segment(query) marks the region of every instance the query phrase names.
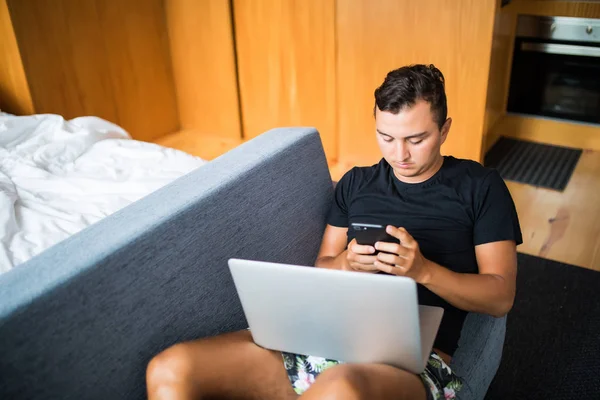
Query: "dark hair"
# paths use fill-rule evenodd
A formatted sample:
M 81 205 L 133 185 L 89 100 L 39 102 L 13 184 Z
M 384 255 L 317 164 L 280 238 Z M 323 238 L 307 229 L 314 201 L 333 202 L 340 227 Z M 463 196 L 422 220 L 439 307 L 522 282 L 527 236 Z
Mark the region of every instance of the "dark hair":
M 433 65 L 425 65 L 419 64 L 401 67 L 388 73 L 383 83 L 374 91 L 375 99 L 374 114 L 377 107 L 381 111 L 385 111 L 397 114 L 406 107 L 410 108 L 419 100 L 423 100 L 429 103 L 436 122 L 441 129 L 447 117 L 447 101 L 445 91 L 445 82 L 444 77 L 440 70 Z

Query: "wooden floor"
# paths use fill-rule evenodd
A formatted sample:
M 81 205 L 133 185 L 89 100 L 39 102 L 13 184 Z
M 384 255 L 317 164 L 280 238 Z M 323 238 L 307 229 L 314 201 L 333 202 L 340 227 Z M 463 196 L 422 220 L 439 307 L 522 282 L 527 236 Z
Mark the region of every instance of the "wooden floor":
M 154 140 L 153 142 L 163 146 L 180 150 L 192 155 L 197 156 L 205 160 L 211 160 L 238 146 L 243 142 L 241 138 L 237 140 L 233 139 L 217 137 L 210 137 L 191 130 L 185 130 L 164 136 Z
M 519 248 L 521 252 L 571 264 L 600 271 L 600 203 L 597 198 L 600 193 L 600 151 L 584 151 L 564 193 L 512 182 L 506 182 L 515 202 L 520 219 L 524 242 Z
M 564 193 L 512 182 L 506 182 L 515 202 L 520 219 L 524 242 L 518 249 L 521 252 L 600 271 L 600 202 L 597 198 L 600 193 L 600 151 L 584 151 L 584 152 Z M 242 140 L 237 141 L 203 137 L 191 131 L 183 131 L 154 141 L 162 145 L 178 149 L 205 159 L 210 160 L 241 144 Z M 337 180 L 354 164 L 347 160 L 330 166 L 332 179 Z

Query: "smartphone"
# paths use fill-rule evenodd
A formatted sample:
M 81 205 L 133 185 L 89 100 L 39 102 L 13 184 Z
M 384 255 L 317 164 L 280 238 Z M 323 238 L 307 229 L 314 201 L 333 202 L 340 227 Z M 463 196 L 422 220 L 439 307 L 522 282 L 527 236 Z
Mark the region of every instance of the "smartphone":
M 384 242 L 399 243 L 399 239 L 392 236 L 386 232 L 386 227 L 382 225 L 376 224 L 356 223 L 352 223 L 351 226 L 354 232 L 357 243 L 361 245 L 369 245 L 373 246 L 377 241 Z

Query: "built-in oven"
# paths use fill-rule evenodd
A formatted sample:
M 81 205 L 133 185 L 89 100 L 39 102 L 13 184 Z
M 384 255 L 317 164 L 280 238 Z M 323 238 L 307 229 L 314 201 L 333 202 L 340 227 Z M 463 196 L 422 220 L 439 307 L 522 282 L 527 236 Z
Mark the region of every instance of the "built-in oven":
M 588 19 L 565 17 L 545 17 L 520 15 L 518 20 L 516 33 L 507 107 L 507 112 L 549 117 L 600 124 L 600 19 Z

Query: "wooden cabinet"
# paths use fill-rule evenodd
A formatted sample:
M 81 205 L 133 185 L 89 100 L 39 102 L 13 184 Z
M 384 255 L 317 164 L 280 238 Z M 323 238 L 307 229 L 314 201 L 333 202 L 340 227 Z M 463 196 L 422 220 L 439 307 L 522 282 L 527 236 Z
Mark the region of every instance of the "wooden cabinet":
M 155 141 L 165 135 L 184 130 L 191 135 L 227 137 L 239 144 L 241 136 L 238 90 L 230 6 L 229 1 L 217 0 L 0 0 L 0 22 L 2 63 L 0 69 L 3 89 L 0 93 L 0 109 L 18 114 L 37 113 L 57 113 L 68 119 L 84 115 L 95 115 L 116 123 L 126 129 L 137 140 Z
M 330 164 L 346 165 L 374 163 L 380 158 L 374 135 L 373 92 L 390 70 L 412 63 L 434 63 L 446 77 L 449 112 L 454 124 L 442 152 L 480 161 L 484 144 L 484 134 L 502 111 L 503 83 L 495 84 L 505 70 L 497 55 L 494 63 L 499 9 L 499 0 L 101 0 L 0 0 L 0 28 L 9 38 L 0 45 L 3 54 L 9 54 L 10 67 L 0 66 L 0 77 L 11 75 L 8 92 L 21 95 L 18 112 L 54 112 L 69 118 L 81 115 L 97 115 L 122 125 L 137 139 L 154 141 L 188 150 L 210 147 L 210 158 L 275 126 L 314 126 L 320 131 Z M 10 97 L 0 93 L 0 101 Z
M 34 112 L 33 105 L 22 62 L 8 7 L 5 0 L 0 0 L 0 105 L 0 109 L 19 114 L 30 114 Z
M 449 115 L 454 120 L 448 140 L 442 149 L 444 153 L 477 160 L 481 158 L 482 135 L 494 18 L 497 4 L 495 0 L 345 0 L 337 2 L 337 75 L 340 155 L 362 163 L 371 163 L 381 158 L 376 144 L 373 116 L 374 89 L 382 83 L 387 72 L 404 65 L 418 63 L 435 64 L 445 76 Z
M 245 137 L 252 137 L 274 126 L 307 125 L 316 126 L 321 133 L 328 158 L 333 163 L 348 165 L 374 163 L 381 157 L 376 144 L 373 118 L 374 90 L 390 70 L 412 63 L 435 63 L 446 76 L 449 111 L 454 120 L 451 136 L 443 149 L 445 153 L 479 160 L 481 156 L 494 17 L 498 6 L 497 0 L 287 0 L 234 0 L 234 20 L 240 89 L 242 124 Z
M 234 42 L 230 2 L 221 0 L 165 0 L 165 9 L 178 110 L 180 129 L 194 136 L 215 136 L 235 142 L 240 140 L 242 136 Z
M 319 130 L 328 159 L 335 160 L 337 156 L 335 57 L 335 0 L 234 0 L 235 43 L 237 52 L 242 124 L 245 138 L 252 138 L 269 129 L 282 126 L 314 126 Z
M 163 4 L 162 0 L 91 0 L 87 1 L 69 0 L 6 0 L 22 64 L 35 113 L 57 113 L 69 118 L 86 115 L 95 115 L 119 124 L 140 139 L 151 140 L 162 134 L 179 128 Z M 21 87 L 16 95 L 23 96 Z

